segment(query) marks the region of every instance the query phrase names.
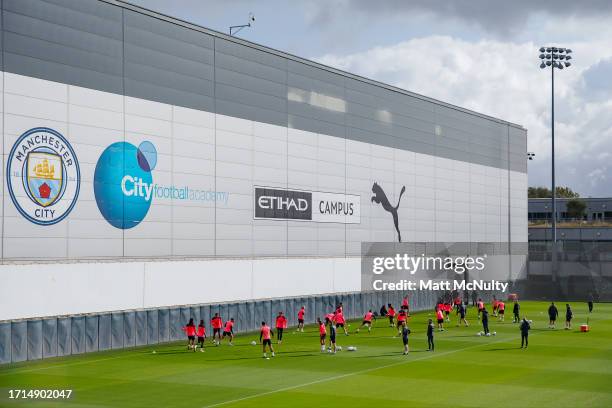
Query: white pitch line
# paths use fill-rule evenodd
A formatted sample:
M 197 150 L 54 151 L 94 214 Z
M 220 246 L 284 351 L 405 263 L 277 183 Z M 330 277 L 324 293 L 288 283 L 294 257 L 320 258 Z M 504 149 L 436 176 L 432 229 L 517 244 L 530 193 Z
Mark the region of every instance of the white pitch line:
M 508 341 L 515 338 L 506 338 L 487 343 L 473 345 L 436 354 L 435 352 L 424 357 L 401 361 L 385 365 L 370 368 L 345 374 L 330 377 L 300 384 L 260 393 L 244 397 L 203 406 L 202 408 L 211 408 L 239 402 L 251 399 L 300 388 L 353 376 L 391 367 L 409 363 L 452 354 L 474 348 Z

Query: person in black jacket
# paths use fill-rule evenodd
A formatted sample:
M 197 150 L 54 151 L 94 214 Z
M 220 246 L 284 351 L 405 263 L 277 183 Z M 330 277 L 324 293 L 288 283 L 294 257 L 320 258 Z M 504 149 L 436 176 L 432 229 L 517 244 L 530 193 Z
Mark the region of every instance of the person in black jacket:
M 520 306 L 517 299 L 514 301 L 513 310 L 514 319 L 513 317 L 513 323 L 519 323 L 520 321 L 519 312 L 520 314 Z
M 427 332 L 428 346 L 428 351 L 434 351 L 434 333 L 435 327 L 432 319 L 429 319 L 428 322 Z
M 549 328 L 555 328 L 556 319 L 558 315 L 558 310 L 555 305 L 553 301 L 548 309 L 549 321 Z
M 588 307 L 589 313 L 592 313 L 593 309 L 594 297 L 592 293 L 589 293 L 588 303 Z
M 569 304 L 566 304 L 566 316 L 565 329 L 567 330 L 571 329 L 571 321 L 573 317 L 573 313 Z
M 530 328 L 530 324 L 528 320 L 524 317 L 522 321 L 520 326 L 521 336 L 521 348 L 525 348 L 526 349 L 528 345 L 528 336 Z
M 489 333 L 488 320 L 488 312 L 485 307 L 482 311 L 482 322 L 483 328 L 485 335 L 488 335 Z

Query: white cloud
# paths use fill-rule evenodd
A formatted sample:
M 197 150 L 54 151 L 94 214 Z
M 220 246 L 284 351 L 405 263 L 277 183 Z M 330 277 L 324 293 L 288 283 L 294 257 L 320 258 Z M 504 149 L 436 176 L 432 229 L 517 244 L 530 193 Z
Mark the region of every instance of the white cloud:
M 548 185 L 550 177 L 550 70 L 539 69 L 538 51 L 539 45 L 531 42 L 516 43 L 497 40 L 468 41 L 446 36 L 428 36 L 348 55 L 327 55 L 317 58 L 319 62 L 398 86 L 402 88 L 523 125 L 528 131 L 528 149 L 536 153 L 536 160 L 529 162 L 530 185 Z M 612 77 L 612 64 L 598 64 L 612 56 L 612 48 L 602 41 L 563 44 L 574 49 L 574 65 L 569 69 L 555 72 L 557 173 L 558 184 L 568 185 L 586 195 L 612 195 L 612 189 L 607 183 L 607 156 L 600 153 L 612 151 L 612 93 L 599 91 L 596 98 L 591 98 L 592 92 L 584 92 L 586 71 L 589 86 L 593 87 L 590 67 L 597 65 L 596 76 L 605 75 L 605 67 L 611 67 L 608 73 Z M 584 183 L 584 175 L 588 175 L 589 183 Z

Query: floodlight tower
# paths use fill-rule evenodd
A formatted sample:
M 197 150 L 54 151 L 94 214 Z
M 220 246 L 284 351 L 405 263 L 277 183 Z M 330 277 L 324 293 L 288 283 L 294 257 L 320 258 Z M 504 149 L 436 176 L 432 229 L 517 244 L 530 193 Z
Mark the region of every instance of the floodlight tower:
M 553 47 L 541 47 L 539 57 L 541 61 L 540 68 L 543 69 L 550 67 L 551 71 L 551 108 L 552 160 L 551 166 L 552 190 L 552 212 L 551 216 L 552 222 L 552 275 L 553 281 L 556 281 L 557 263 L 557 238 L 556 221 L 557 217 L 556 204 L 555 162 L 555 144 L 554 131 L 555 127 L 554 116 L 554 75 L 555 69 L 562 70 L 571 66 L 570 62 L 572 50 L 567 48 Z

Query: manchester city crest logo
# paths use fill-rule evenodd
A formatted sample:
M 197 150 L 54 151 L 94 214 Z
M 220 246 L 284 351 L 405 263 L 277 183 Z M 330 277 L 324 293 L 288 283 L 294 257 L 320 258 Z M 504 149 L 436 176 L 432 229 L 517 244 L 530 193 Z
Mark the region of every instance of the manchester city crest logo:
M 50 225 L 60 222 L 68 215 L 76 203 L 80 187 L 80 171 L 78 161 L 72 147 L 62 135 L 53 129 L 40 127 L 28 130 L 20 136 L 13 146 L 7 160 L 7 185 L 10 196 L 18 211 L 28 220 L 39 225 Z

